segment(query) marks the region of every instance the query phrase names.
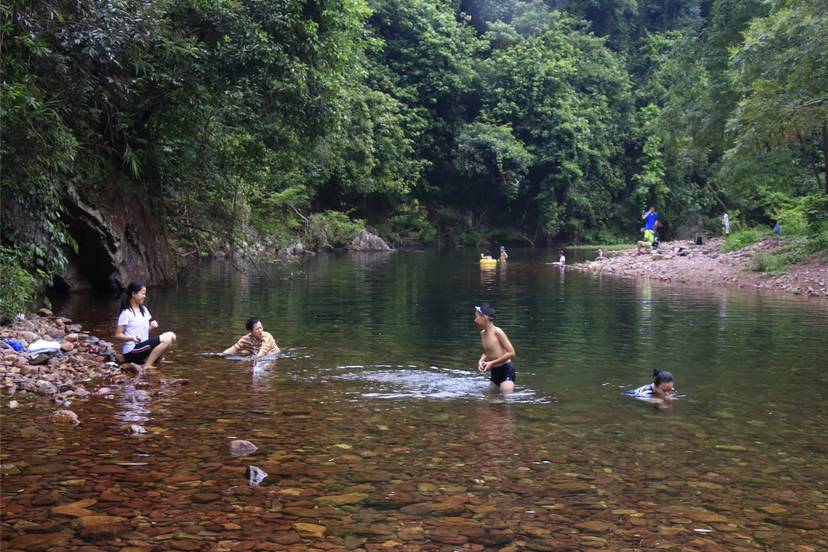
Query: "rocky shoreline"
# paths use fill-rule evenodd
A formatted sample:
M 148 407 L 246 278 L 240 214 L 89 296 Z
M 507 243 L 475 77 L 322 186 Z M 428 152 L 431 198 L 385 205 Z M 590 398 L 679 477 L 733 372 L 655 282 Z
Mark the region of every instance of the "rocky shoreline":
M 695 245 L 689 241 L 663 242 L 657 250 L 640 255 L 633 249 L 609 252 L 604 260 L 573 264 L 569 268 L 629 278 L 647 278 L 669 283 L 689 285 L 695 287 L 721 287 L 785 293 L 799 296 L 824 300 L 828 299 L 828 263 L 818 258 L 812 258 L 791 267 L 784 275 L 768 275 L 752 270 L 751 266 L 755 255 L 772 253 L 784 247 L 786 242 L 778 238 L 769 238 L 736 251 L 722 252 L 723 239 L 713 239 L 702 245 Z
M 123 358 L 116 353 L 111 343 L 82 331 L 82 327 L 65 317 L 55 316 L 48 309 L 41 309 L 35 314 L 29 314 L 18 318 L 12 325 L 0 327 L 0 392 L 9 399 L 5 406 L 12 409 L 20 407 L 23 400 L 39 398 L 49 398 L 59 409 L 52 414 L 52 422 L 59 423 L 79 424 L 78 418 L 69 408 L 74 401 L 85 400 L 92 396 L 111 398 L 114 392 L 112 387 L 128 383 L 144 371 L 141 367 L 131 363 L 118 363 Z M 36 354 L 29 354 L 30 346 L 42 340 L 57 344 L 56 349 Z M 18 352 L 11 343 L 24 349 Z M 185 380 L 177 380 L 169 383 L 180 384 Z

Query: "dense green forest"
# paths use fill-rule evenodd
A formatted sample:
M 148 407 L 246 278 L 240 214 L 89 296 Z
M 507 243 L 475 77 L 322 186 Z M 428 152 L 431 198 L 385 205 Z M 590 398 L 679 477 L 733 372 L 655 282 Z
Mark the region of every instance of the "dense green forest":
M 689 220 L 714 221 L 726 208 L 738 228 L 784 221 L 788 228 L 826 240 L 828 121 L 828 4 L 821 0 L 45 0 L 8 0 L 0 6 L 2 65 L 2 254 L 45 281 L 61 270 L 73 242 L 62 217 L 70 185 L 88 198 L 114 181 L 145 193 L 175 243 L 183 248 L 225 233 L 256 231 L 285 240 L 298 235 L 319 246 L 366 224 L 397 245 L 441 239 L 469 245 L 495 239 L 505 243 L 615 242 L 635 236 L 642 208 L 657 204 L 670 232 Z

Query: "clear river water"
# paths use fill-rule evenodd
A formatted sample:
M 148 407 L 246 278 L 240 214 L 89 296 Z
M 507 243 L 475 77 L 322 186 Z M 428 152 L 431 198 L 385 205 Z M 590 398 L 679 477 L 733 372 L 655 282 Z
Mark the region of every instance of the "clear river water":
M 249 267 L 244 273 L 217 261 L 187 271 L 175 286 L 148 289 L 147 304 L 164 331 L 176 331 L 179 344 L 157 374 L 146 376 L 114 394 L 71 404 L 83 423 L 71 430 L 48 421 L 53 406 L 4 412 L 2 436 L 3 458 L 29 464 L 23 475 L 3 478 L 3 506 L 15 512 L 13 524 L 33 522 L 64 536 L 41 548 L 60 550 L 304 550 L 313 549 L 416 550 L 828 550 L 828 306 L 732 290 L 694 289 L 612 278 L 549 266 L 555 252 L 515 249 L 508 264 L 483 270 L 474 253 L 398 252 L 387 254 L 325 254 L 291 263 Z M 496 307 L 497 321 L 516 347 L 517 391 L 507 398 L 491 392 L 476 366 L 481 350 L 472 307 L 486 301 Z M 242 334 L 247 316 L 258 315 L 287 357 L 259 364 L 202 356 L 228 347 Z M 83 330 L 108 339 L 117 314 L 113 295 L 76 294 L 56 304 L 55 311 L 84 325 Z M 650 382 L 653 367 L 672 371 L 679 396 L 667 410 L 624 396 L 622 391 Z M 52 511 L 56 504 L 79 502 L 95 514 L 117 516 L 112 534 L 89 535 Z M 233 439 L 247 439 L 259 448 L 252 456 L 233 457 L 228 446 Z M 260 487 L 249 487 L 244 472 L 253 464 L 269 474 Z M 189 386 L 158 385 L 158 378 L 187 378 Z M 127 435 L 124 428 L 133 423 L 146 427 L 146 435 Z

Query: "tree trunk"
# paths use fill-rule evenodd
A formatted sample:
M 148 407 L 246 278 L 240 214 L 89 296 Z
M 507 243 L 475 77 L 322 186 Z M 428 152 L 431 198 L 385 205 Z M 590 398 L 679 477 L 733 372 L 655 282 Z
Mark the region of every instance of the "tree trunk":
M 824 190 L 827 196 L 828 194 L 828 122 L 824 122 L 822 127 L 823 139 L 823 149 L 824 163 L 823 167 L 824 179 Z

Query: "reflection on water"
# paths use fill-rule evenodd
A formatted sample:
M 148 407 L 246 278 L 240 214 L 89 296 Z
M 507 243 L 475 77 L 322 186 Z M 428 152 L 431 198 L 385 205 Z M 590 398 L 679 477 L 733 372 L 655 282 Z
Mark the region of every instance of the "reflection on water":
M 293 549 L 424 549 L 533 549 L 816 550 L 828 548 L 828 417 L 827 308 L 745 293 L 668 287 L 545 266 L 551 254 L 516 249 L 499 269 L 482 271 L 473 253 L 331 254 L 242 274 L 221 262 L 187 272 L 175 288 L 150 288 L 146 301 L 163 329 L 177 332 L 178 346 L 162 369 L 164 379 L 187 378 L 188 386 L 159 385 L 158 377 L 116 390 L 114 400 L 97 397 L 71 404 L 83 423 L 75 428 L 57 428 L 48 421 L 52 406 L 4 411 L 1 462 L 22 464 L 22 474 L 2 477 L 2 548 L 206 550 Z M 490 301 L 516 349 L 517 393 L 506 398 L 488 393 L 488 380 L 474 368 L 481 348 L 471 309 L 482 300 Z M 200 354 L 226 348 L 250 316 L 258 316 L 282 348 L 298 354 L 265 362 L 236 362 Z M 115 296 L 77 295 L 55 308 L 100 336 L 112 335 Z M 650 382 L 654 367 L 671 371 L 682 394 L 667 415 L 620 392 Z M 124 519 L 117 535 L 95 533 L 50 510 L 56 505 L 91 499 L 90 512 Z M 230 439 L 248 439 L 259 448 L 254 456 L 234 459 L 227 450 Z M 251 463 L 270 474 L 260 488 L 250 489 L 244 474 Z M 148 432 L 134 439 L 123 432 L 126 424 L 141 423 Z M 320 536 L 312 537 L 294 524 L 312 524 Z

